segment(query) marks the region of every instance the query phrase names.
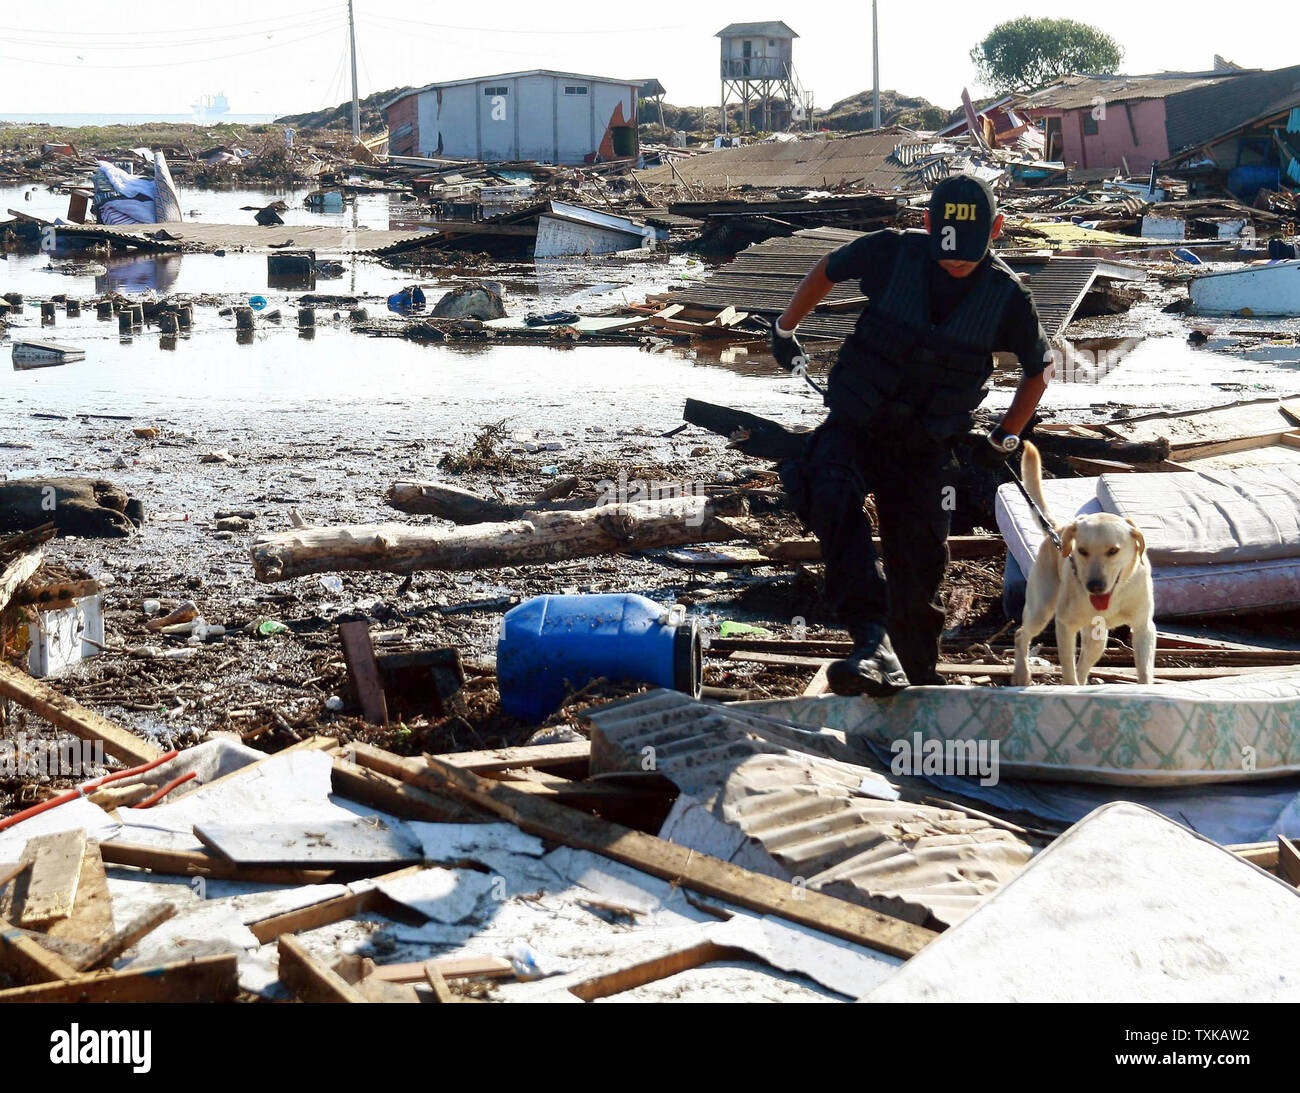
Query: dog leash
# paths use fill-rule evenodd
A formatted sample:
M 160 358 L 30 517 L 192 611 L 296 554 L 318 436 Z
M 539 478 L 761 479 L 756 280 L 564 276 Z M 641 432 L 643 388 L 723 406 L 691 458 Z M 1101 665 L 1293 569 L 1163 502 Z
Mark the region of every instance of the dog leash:
M 1002 465 L 1014 482 L 1059 553 L 1062 549 L 1062 542 L 1060 536 L 1025 487 L 1022 480 L 1008 461 L 1003 461 Z

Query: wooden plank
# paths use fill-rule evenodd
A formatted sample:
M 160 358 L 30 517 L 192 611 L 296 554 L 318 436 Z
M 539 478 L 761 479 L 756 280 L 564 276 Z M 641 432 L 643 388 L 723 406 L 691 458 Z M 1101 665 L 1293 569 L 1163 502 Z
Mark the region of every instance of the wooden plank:
M 433 994 L 435 1002 L 448 1004 L 457 1002 L 457 997 L 450 989 L 443 974 L 438 968 L 436 960 L 430 960 L 425 963 L 426 980 Z
M 368 623 L 362 620 L 341 623 L 339 633 L 349 676 L 366 720 L 372 724 L 385 726 L 389 724 L 386 699 L 370 637 Z
M 148 763 L 164 754 L 158 746 L 119 727 L 97 713 L 81 706 L 42 682 L 34 679 L 5 662 L 0 661 L 0 695 L 39 715 L 52 724 L 82 739 L 102 741 L 106 754 L 132 766 Z
M 290 934 L 284 934 L 278 938 L 279 978 L 301 1001 L 316 1003 L 363 1003 L 367 1000 L 358 989 L 349 984 L 337 973 L 317 961 L 297 939 Z
M 1283 438 L 1287 435 L 1287 430 L 1280 429 L 1261 433 L 1245 435 L 1226 440 L 1202 444 L 1187 444 L 1172 446 L 1170 456 L 1172 460 L 1183 464 L 1204 458 L 1266 447 L 1283 442 Z
M 1277 875 L 1293 886 L 1300 886 L 1300 853 L 1293 842 L 1284 835 L 1278 834 L 1277 839 Z
M 483 956 L 440 957 L 428 961 L 378 965 L 371 974 L 371 978 L 393 983 L 422 982 L 427 981 L 430 966 L 445 979 L 456 978 L 502 978 L 515 976 L 514 968 L 510 961 L 504 958 Z
M 433 791 L 448 790 L 485 807 L 519 826 L 522 830 L 573 847 L 589 850 L 689 889 L 763 913 L 769 913 L 896 956 L 911 957 L 937 935 L 928 929 L 774 878 L 746 870 L 732 864 L 525 792 L 507 782 L 489 780 L 430 758 L 404 759 L 368 745 L 357 745 L 358 762 Z
M 75 962 L 80 971 L 94 970 L 110 963 L 175 914 L 177 909 L 170 903 L 163 903 L 154 908 L 144 911 L 120 930 L 116 931 L 96 945 L 82 958 Z
M 1224 848 L 1229 850 L 1246 860 L 1268 871 L 1276 871 L 1279 854 L 1278 842 L 1272 842 L 1228 845 Z
M 439 754 L 431 757 L 439 762 L 460 769 L 476 773 L 482 773 L 519 767 L 531 767 L 538 770 L 547 770 L 590 762 L 590 741 L 583 740 L 557 744 L 524 746 L 496 749 Z
M 19 590 L 35 573 L 40 567 L 44 559 L 44 550 L 37 548 L 15 558 L 0 571 L 0 612 L 4 611 Z
M 45 948 L 30 938 L 4 918 L 0 918 L 0 970 L 24 982 L 39 983 L 67 979 L 77 975 L 77 969 L 61 957 Z M 0 991 L 0 999 L 7 992 Z
M 473 822 L 490 818 L 485 813 L 461 801 L 434 795 L 377 771 L 371 770 L 349 761 L 341 754 L 333 758 L 332 788 L 339 795 L 402 818 L 430 822 Z
M 376 886 L 357 892 L 352 892 L 248 924 L 248 928 L 264 945 L 283 934 L 297 932 L 339 922 L 365 912 L 388 906 L 389 900 Z M 374 878 L 375 884 L 398 879 L 419 872 L 424 866 L 415 865 Z
M 144 869 L 161 874 L 187 877 L 200 876 L 212 879 L 236 879 L 250 882 L 292 886 L 329 882 L 335 874 L 333 870 L 312 870 L 285 868 L 259 868 L 242 866 L 200 850 L 177 850 L 108 840 L 100 845 L 102 860 L 107 863 Z
M 823 664 L 816 671 L 803 692 L 803 697 L 814 697 L 826 694 L 829 690 L 828 671 L 828 664 Z
M 0 991 L 0 1003 L 75 1002 L 168 1002 L 191 1003 L 234 1001 L 239 991 L 237 955 L 232 953 L 194 958 L 190 960 L 137 969 L 133 967 L 119 972 L 103 971 L 86 975 L 73 974 L 52 982 Z
M 568 988 L 569 992 L 587 1002 L 617 994 L 712 962 L 734 960 L 755 961 L 755 956 L 742 950 L 708 941 L 587 979 Z
M 81 866 L 80 877 L 71 914 L 44 929 L 48 937 L 58 940 L 67 940 L 94 946 L 113 934 L 114 927 L 111 897 L 108 888 L 105 868 L 97 841 L 87 838 Z
M 83 829 L 33 837 L 27 843 L 23 857 L 32 862 L 29 882 L 17 924 L 27 929 L 42 929 L 57 920 L 66 918 L 72 913 L 87 847 L 87 836 Z
M 25 860 L 11 863 L 0 863 L 0 889 L 11 880 L 27 869 L 30 863 Z

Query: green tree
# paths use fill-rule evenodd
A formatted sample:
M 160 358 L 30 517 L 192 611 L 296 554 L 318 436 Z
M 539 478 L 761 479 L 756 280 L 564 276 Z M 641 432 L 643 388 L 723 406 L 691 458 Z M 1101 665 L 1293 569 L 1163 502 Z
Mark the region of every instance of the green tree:
M 996 26 L 969 54 L 982 82 L 1000 92 L 1035 89 L 1067 73 L 1111 74 L 1117 70 L 1122 58 L 1122 50 L 1115 40 L 1097 28 L 1068 19 L 1022 17 Z

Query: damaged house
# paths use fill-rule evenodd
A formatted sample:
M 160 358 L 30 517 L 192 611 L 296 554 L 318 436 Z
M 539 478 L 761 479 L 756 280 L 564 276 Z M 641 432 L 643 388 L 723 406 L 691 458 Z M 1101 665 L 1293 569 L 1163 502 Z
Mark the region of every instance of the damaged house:
M 645 80 L 623 80 L 540 69 L 431 84 L 404 94 L 383 106 L 392 154 L 465 158 L 486 162 L 539 161 L 569 165 L 636 157 L 639 153 L 637 103 Z
M 1024 98 L 1022 105 L 1032 117 L 1044 120 L 1048 160 L 1059 160 L 1083 170 L 1127 168 L 1130 172 L 1142 172 L 1257 116 L 1300 86 L 1300 65 L 1272 71 L 1219 68 L 1206 72 L 1126 76 L 1070 75 Z

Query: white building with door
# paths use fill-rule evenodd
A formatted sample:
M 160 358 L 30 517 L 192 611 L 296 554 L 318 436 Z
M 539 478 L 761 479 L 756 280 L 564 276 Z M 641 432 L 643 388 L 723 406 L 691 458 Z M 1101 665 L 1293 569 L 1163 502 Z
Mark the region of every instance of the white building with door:
M 395 155 L 442 156 L 491 162 L 536 161 L 570 165 L 638 156 L 637 119 L 638 94 L 645 80 L 621 80 L 549 70 L 528 71 L 432 84 L 401 95 L 383 106 L 389 132 L 389 152 Z

